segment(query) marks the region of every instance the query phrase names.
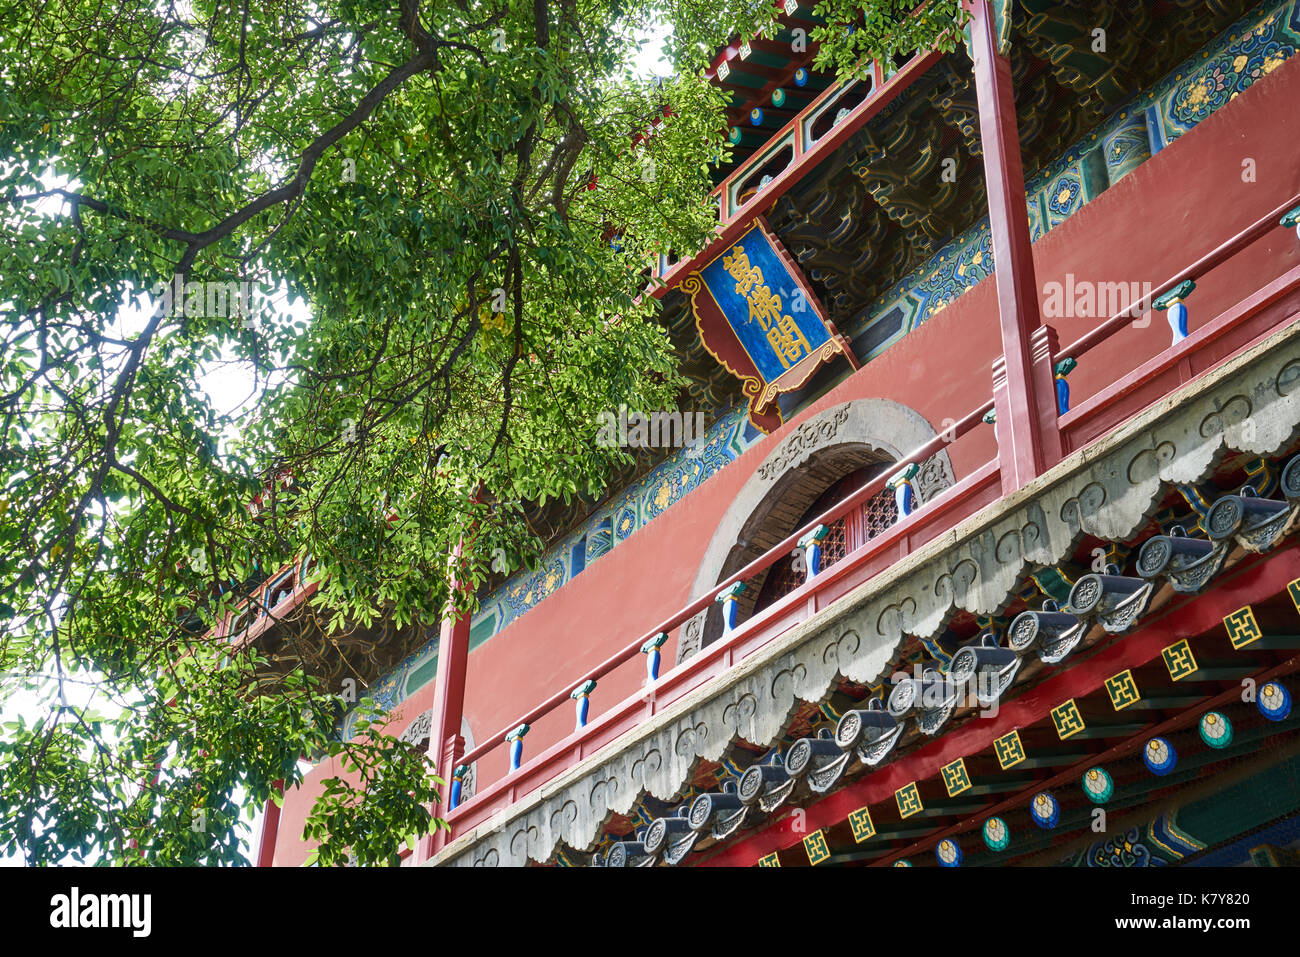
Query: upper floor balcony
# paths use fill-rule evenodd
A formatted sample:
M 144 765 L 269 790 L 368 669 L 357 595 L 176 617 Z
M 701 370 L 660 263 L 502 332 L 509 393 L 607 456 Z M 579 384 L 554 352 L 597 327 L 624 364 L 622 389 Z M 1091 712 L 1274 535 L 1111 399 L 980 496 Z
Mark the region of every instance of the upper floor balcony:
M 837 314 L 862 368 L 827 370 L 786 408 L 788 422 L 764 436 L 737 414 L 720 417 L 702 445 L 671 457 L 607 503 L 581 531 L 582 562 L 566 537 L 537 574 L 490 598 L 497 609 L 444 625 L 438 639 L 372 642 L 372 693 L 394 706 L 392 727 L 422 742 L 449 783 L 442 808 L 451 830 L 420 843 L 407 863 L 575 863 L 607 852 L 653 821 L 700 838 L 686 852 L 726 846 L 677 812 L 778 754 L 790 770 L 790 748 L 878 700 L 892 711 L 891 676 L 916 667 L 948 677 L 960 650 L 991 634 L 1019 663 L 1000 693 L 1030 709 L 1042 704 L 1023 692 L 1041 648 L 1014 649 L 1011 622 L 1052 602 L 1081 621 L 1084 647 L 1112 633 L 1073 589 L 1095 571 L 1152 583 L 1138 559 L 1144 543 L 1181 525 L 1188 537 L 1221 548 L 1206 515 L 1219 496 L 1249 482 L 1280 509 L 1300 508 L 1300 468 L 1283 471 L 1300 421 L 1300 246 L 1296 232 L 1300 169 L 1294 158 L 1300 14 L 1295 1 L 1241 6 L 1208 33 L 1183 21 L 1162 76 L 1146 75 L 1141 45 L 1116 55 L 1128 70 L 1095 75 L 1078 61 L 1052 61 L 1043 39 L 1070 26 L 1068 11 L 975 2 L 968 51 L 925 54 L 808 98 L 718 185 L 718 238 L 698 254 L 655 264 L 655 294 L 665 296 L 764 215 Z M 300 862 L 299 828 L 320 779 L 342 773 L 325 762 L 286 803 L 271 843 L 276 864 Z M 906 708 L 886 763 L 943 751 Z M 308 575 L 272 579 L 262 600 L 275 621 L 311 597 Z M 1071 106 L 1100 118 L 1075 143 L 1043 133 L 1044 117 Z M 904 135 L 926 109 L 952 117 L 944 141 L 914 143 Z M 1147 595 L 1143 615 L 1174 599 L 1172 585 Z M 1249 560 L 1238 548 L 1221 554 L 1214 575 Z M 869 769 L 865 760 L 837 771 L 826 790 Z M 944 179 L 944 151 L 967 176 Z M 1041 83 L 1025 58 L 1054 64 Z M 927 203 L 937 215 L 908 217 Z

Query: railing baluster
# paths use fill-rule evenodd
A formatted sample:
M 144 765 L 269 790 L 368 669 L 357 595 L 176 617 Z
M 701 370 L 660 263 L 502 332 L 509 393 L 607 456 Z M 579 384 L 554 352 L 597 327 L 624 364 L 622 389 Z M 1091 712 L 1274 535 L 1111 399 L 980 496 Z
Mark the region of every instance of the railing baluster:
M 737 626 L 739 596 L 745 592 L 745 582 L 738 581 L 721 591 L 714 600 L 723 604 L 724 627 L 725 633 L 730 633 Z
M 1163 311 L 1167 310 L 1167 320 L 1173 335 L 1172 344 L 1176 344 L 1186 338 L 1188 333 L 1188 308 L 1182 300 L 1197 287 L 1193 279 L 1185 279 L 1173 288 L 1153 301 L 1152 308 Z
M 818 525 L 799 540 L 798 545 L 805 550 L 806 581 L 810 581 L 820 572 L 821 556 L 821 542 L 829 533 L 829 527 L 825 525 Z
M 530 731 L 530 726 L 525 723 L 519 726 L 508 734 L 504 740 L 510 744 L 510 768 L 512 772 L 518 769 L 521 763 L 523 746 L 522 738 Z
M 1070 410 L 1070 392 L 1066 376 L 1077 367 L 1077 360 L 1068 357 L 1059 361 L 1054 368 L 1058 411 L 1058 415 L 1064 415 Z
M 640 649 L 643 654 L 647 655 L 647 672 L 649 681 L 653 683 L 658 680 L 661 657 L 660 648 L 668 641 L 668 632 L 662 632 L 644 642 Z
M 597 683 L 594 679 L 588 679 L 570 693 L 575 702 L 576 718 L 575 730 L 579 730 L 587 725 L 589 709 L 589 694 L 596 689 Z
M 894 490 L 897 509 L 897 519 L 900 520 L 913 512 L 915 505 L 915 494 L 911 481 L 919 472 L 919 466 L 915 463 L 910 463 L 891 477 L 885 487 Z
M 463 791 L 463 784 L 469 770 L 468 765 L 462 764 L 455 768 L 452 778 L 450 798 L 450 809 L 455 809 L 461 803 Z

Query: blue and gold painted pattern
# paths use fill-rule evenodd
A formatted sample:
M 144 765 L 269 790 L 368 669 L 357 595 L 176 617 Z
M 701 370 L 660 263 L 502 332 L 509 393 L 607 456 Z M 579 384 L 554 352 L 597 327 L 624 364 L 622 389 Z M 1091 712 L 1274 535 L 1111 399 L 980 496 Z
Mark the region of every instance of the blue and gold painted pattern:
M 1274 70 L 1294 54 L 1300 41 L 1300 6 L 1292 0 L 1260 18 L 1240 21 L 1203 51 L 1187 60 L 1153 90 L 1151 96 L 1159 139 L 1157 149 L 1174 140 L 1202 121 L 1233 98 Z

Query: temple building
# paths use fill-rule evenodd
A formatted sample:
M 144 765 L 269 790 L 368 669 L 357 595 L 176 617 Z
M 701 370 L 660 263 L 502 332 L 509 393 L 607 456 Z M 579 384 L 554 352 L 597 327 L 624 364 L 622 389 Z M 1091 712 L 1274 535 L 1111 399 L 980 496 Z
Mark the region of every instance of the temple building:
M 963 44 L 880 64 L 848 84 L 814 68 L 813 2 L 786 0 L 774 35 L 736 38 L 714 56 L 708 76 L 730 95 L 730 159 L 716 170 L 717 233 L 706 248 L 663 255 L 647 279 L 689 385 L 675 410 L 610 410 L 635 460 L 598 499 L 530 508 L 527 520 L 550 542 L 541 566 L 488 581 L 472 617 L 354 636 L 310 663 L 321 675 L 360 674 L 363 692 L 391 711 L 390 731 L 427 750 L 447 783 L 436 811 L 450 826 L 406 849 L 404 866 L 678 866 L 1281 865 L 1300 857 L 1300 460 L 1300 0 L 971 0 Z M 222 633 L 273 648 L 311 630 L 309 566 L 274 575 Z M 323 779 L 344 773 L 325 757 L 265 820 L 258 863 L 295 867 L 308 857 L 301 827 Z

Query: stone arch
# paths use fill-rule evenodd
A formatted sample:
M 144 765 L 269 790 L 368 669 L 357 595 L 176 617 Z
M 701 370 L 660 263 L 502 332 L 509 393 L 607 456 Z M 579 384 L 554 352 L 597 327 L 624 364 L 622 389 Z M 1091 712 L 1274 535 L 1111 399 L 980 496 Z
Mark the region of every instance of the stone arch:
M 403 741 L 413 745 L 420 749 L 427 749 L 430 742 L 434 710 L 432 707 L 416 716 L 398 737 Z M 473 762 L 469 768 L 462 786 L 461 801 L 465 801 L 475 793 L 477 762 Z M 462 714 L 460 733 L 465 742 L 465 753 L 472 751 L 476 745 L 467 717 Z M 445 780 L 449 780 L 450 772 L 438 767 L 437 772 Z
M 692 590 L 694 597 L 706 593 L 719 582 L 765 552 L 794 530 L 800 517 L 833 482 L 861 468 L 876 466 L 877 472 L 889 469 L 891 464 L 939 434 L 922 415 L 909 407 L 886 399 L 868 397 L 828 408 L 796 428 L 761 462 L 729 506 L 702 557 Z M 686 622 L 678 645 L 677 662 L 690 656 L 722 634 L 721 612 L 715 605 Z M 948 453 L 942 450 L 925 461 L 914 483 L 919 503 L 925 502 L 956 482 Z M 740 608 L 746 615 L 758 589 L 753 589 Z

